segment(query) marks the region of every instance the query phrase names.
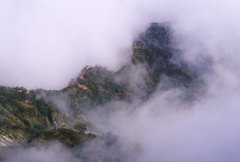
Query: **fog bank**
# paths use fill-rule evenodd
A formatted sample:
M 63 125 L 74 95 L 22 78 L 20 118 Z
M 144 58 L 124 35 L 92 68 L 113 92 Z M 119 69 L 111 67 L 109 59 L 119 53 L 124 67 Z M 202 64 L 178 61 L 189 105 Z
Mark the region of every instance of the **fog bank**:
M 24 86 L 28 88 L 43 88 L 58 89 L 64 87 L 72 77 L 76 76 L 85 65 L 92 65 L 99 64 L 115 71 L 131 58 L 131 44 L 138 33 L 144 31 L 150 22 L 168 22 L 173 29 L 177 45 L 181 50 L 186 61 L 203 69 L 207 66 L 200 61 L 204 58 L 210 59 L 211 70 L 201 75 L 206 85 L 206 91 L 192 102 L 181 101 L 181 96 L 185 93 L 180 89 L 173 89 L 166 91 L 157 91 L 150 100 L 138 106 L 124 103 L 113 103 L 109 105 L 114 111 L 105 111 L 107 106 L 92 112 L 88 112 L 88 118 L 94 126 L 95 131 L 101 135 L 109 133 L 114 135 L 119 140 L 109 148 L 104 146 L 97 149 L 95 144 L 86 144 L 86 155 L 90 157 L 99 151 L 112 160 L 119 159 L 123 161 L 154 162 L 239 162 L 240 158 L 238 151 L 240 147 L 239 137 L 240 133 L 239 105 L 240 91 L 240 74 L 239 70 L 240 64 L 240 45 L 240 25 L 238 21 L 240 14 L 239 6 L 240 2 L 236 0 L 204 0 L 200 1 L 194 0 L 185 0 L 181 1 L 173 0 L 166 1 L 160 0 L 134 0 L 130 2 L 126 0 L 119 1 L 109 0 L 102 2 L 95 0 L 86 1 L 69 0 L 71 1 L 62 0 L 58 1 L 52 0 L 33 1 L 27 0 L 20 2 L 13 0 L 1 0 L 0 5 L 0 75 L 1 79 L 0 84 L 12 86 Z M 60 146 L 53 145 L 51 149 L 41 148 L 36 152 L 36 148 L 24 149 L 14 157 L 8 158 L 7 162 L 49 161 L 53 162 L 58 161 L 58 154 L 62 154 L 61 161 L 83 161 L 81 157 L 76 157 L 74 153 L 65 150 Z M 127 151 L 131 155 L 124 156 Z M 119 154 L 119 149 L 124 151 Z

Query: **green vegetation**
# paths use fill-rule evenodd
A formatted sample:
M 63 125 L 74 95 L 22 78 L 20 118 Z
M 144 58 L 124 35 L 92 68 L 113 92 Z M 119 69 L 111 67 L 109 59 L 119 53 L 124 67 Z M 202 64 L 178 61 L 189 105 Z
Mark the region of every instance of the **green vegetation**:
M 156 89 L 159 83 L 167 79 L 170 85 L 165 88 L 172 88 L 179 87 L 188 88 L 198 81 L 196 72 L 180 59 L 176 60 L 175 53 L 179 58 L 180 52 L 174 46 L 172 40 L 172 35 L 171 31 L 166 24 L 162 24 L 153 23 L 144 33 L 140 34 L 133 44 L 133 52 L 132 61 L 117 72 L 110 71 L 103 67 L 99 66 L 92 67 L 86 66 L 77 79 L 72 79 L 69 85 L 61 91 L 51 91 L 39 89 L 30 91 L 24 88 L 18 88 L 0 87 L 0 135 L 4 135 L 16 141 L 26 141 L 27 138 L 31 142 L 42 140 L 47 141 L 58 140 L 64 144 L 71 147 L 82 143 L 95 137 L 94 135 L 86 133 L 87 128 L 86 123 L 77 121 L 77 116 L 70 120 L 68 116 L 59 109 L 57 109 L 59 105 L 54 102 L 53 97 L 62 100 L 67 99 L 67 107 L 71 110 L 72 114 L 78 114 L 82 110 L 92 108 L 113 101 L 124 101 L 131 102 L 131 98 L 137 99 L 144 101 L 149 98 Z M 130 68 L 140 66 L 146 69 L 146 75 L 140 76 L 143 81 L 141 84 L 135 83 L 135 87 L 131 85 L 131 77 L 135 72 Z
M 81 131 L 79 132 L 74 131 L 69 129 L 59 128 L 61 129 L 54 129 L 47 131 L 43 131 L 35 134 L 29 138 L 28 143 L 47 143 L 53 141 L 58 141 L 65 145 L 69 147 L 73 147 L 83 143 L 96 137 L 94 134 L 86 134 L 86 133 Z

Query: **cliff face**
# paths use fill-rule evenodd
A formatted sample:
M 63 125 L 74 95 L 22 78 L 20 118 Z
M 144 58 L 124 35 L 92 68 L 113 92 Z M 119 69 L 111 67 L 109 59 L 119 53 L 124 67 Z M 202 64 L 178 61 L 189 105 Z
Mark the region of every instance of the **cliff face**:
M 29 91 L 23 88 L 13 88 L 1 87 L 0 90 L 0 127 L 1 145 L 6 145 L 13 144 L 16 142 L 20 142 L 26 138 L 30 134 L 34 132 L 52 128 L 53 122 L 52 115 L 51 117 L 52 110 L 49 106 L 42 101 L 35 99 L 34 91 Z
M 153 23 L 145 32 L 140 34 L 133 43 L 132 48 L 132 61 L 116 72 L 110 71 L 103 67 L 99 66 L 92 67 L 86 66 L 77 78 L 72 80 L 68 86 L 60 91 L 34 90 L 29 91 L 23 88 L 16 88 L 0 87 L 0 146 L 9 145 L 13 145 L 21 143 L 45 140 L 45 141 L 58 139 L 68 146 L 73 146 L 95 137 L 94 135 L 86 133 L 86 123 L 81 116 L 81 110 L 93 108 L 99 105 L 103 105 L 111 101 L 125 101 L 130 103 L 136 100 L 143 102 L 148 99 L 155 90 L 160 82 L 168 82 L 170 86 L 165 88 L 183 87 L 187 89 L 192 87 L 194 82 L 198 81 L 196 73 L 185 63 L 180 58 L 180 52 L 175 48 L 173 36 L 170 28 L 165 24 Z M 73 113 L 73 118 L 69 119 L 69 115 L 61 111 L 56 107 L 60 106 L 50 98 L 68 98 L 67 106 Z M 70 141 L 66 142 L 67 137 Z
M 87 65 L 77 78 L 72 80 L 68 86 L 62 90 L 63 93 L 69 95 L 72 100 L 83 107 L 87 102 L 92 106 L 106 103 L 110 101 L 118 100 L 122 100 L 130 102 L 133 100 L 138 99 L 143 101 L 149 98 L 156 89 L 159 83 L 167 81 L 170 86 L 165 88 L 173 88 L 177 87 L 188 88 L 192 87 L 195 83 L 200 81 L 195 71 L 181 59 L 181 52 L 176 48 L 172 31 L 167 24 L 152 23 L 147 30 L 139 35 L 132 44 L 132 60 L 118 71 L 114 72 L 110 71 L 103 67 L 99 66 L 91 67 Z

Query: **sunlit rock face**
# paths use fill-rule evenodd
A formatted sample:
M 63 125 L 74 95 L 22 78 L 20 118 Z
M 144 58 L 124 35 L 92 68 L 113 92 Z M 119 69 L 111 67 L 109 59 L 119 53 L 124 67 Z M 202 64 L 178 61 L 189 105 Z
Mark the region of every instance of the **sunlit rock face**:
M 156 89 L 159 83 L 167 80 L 168 86 L 175 87 L 190 87 L 194 81 L 198 81 L 197 75 L 193 68 L 186 64 L 182 59 L 180 50 L 177 49 L 175 44 L 173 32 L 167 24 L 152 23 L 145 32 L 141 33 L 134 41 L 132 47 L 132 60 L 118 71 L 110 71 L 103 67 L 99 66 L 92 67 L 86 66 L 77 78 L 72 80 L 69 85 L 63 89 L 63 93 L 69 94 L 71 99 L 84 107 L 84 104 L 88 103 L 92 103 L 93 105 L 104 104 L 110 101 L 120 100 L 131 101 L 135 99 L 146 100 Z
M 119 84 L 115 79 L 116 75 L 113 71 L 110 71 L 103 67 L 99 66 L 92 67 L 88 66 L 86 66 L 81 73 L 80 76 L 70 82 L 69 86 L 63 89 L 63 93 L 68 94 L 72 101 L 79 105 L 83 105 L 88 103 L 93 105 L 103 104 L 112 100 L 120 100 L 124 99 L 127 95 L 126 93 L 127 91 L 126 86 L 125 88 L 123 84 Z
M 36 97 L 33 91 L 29 91 L 23 88 L 15 88 L 1 87 L 0 90 L 0 133 L 2 138 L 1 143 L 7 142 L 9 145 L 13 145 L 25 139 L 31 133 L 45 129 L 53 128 L 53 121 L 52 116 L 51 107 L 42 101 L 35 98 Z

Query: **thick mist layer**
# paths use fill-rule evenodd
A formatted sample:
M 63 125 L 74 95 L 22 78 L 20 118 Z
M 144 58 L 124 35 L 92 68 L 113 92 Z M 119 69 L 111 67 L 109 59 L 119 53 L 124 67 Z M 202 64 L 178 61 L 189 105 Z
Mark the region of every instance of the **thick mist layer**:
M 106 112 L 101 111 L 90 117 L 101 132 L 108 131 L 118 135 L 121 140 L 128 144 L 136 144 L 141 148 L 142 152 L 136 157 L 138 157 L 136 161 L 145 162 L 149 161 L 154 162 L 162 161 L 167 162 L 199 162 L 203 161 L 212 162 L 217 162 L 230 161 L 235 162 L 239 161 L 240 157 L 237 150 L 240 148 L 240 144 L 238 139 L 240 131 L 238 127 L 240 123 L 238 116 L 239 112 L 239 93 L 229 92 L 230 96 L 219 94 L 219 87 L 212 86 L 212 91 L 205 95 L 206 96 L 191 104 L 187 104 L 178 99 L 183 95 L 181 91 L 170 91 L 157 95 L 150 101 L 141 106 L 136 110 L 132 112 L 129 108 L 106 115 Z M 225 87 L 222 87 L 225 91 Z
M 67 85 L 71 78 L 75 77 L 81 70 L 85 66 L 99 64 L 113 69 L 117 68 L 126 61 L 129 54 L 125 51 L 131 46 L 131 42 L 133 38 L 133 34 L 137 32 L 132 26 L 138 24 L 138 20 L 131 16 L 133 11 L 121 2 L 113 1 L 100 2 L 95 0 L 91 1 L 79 1 L 75 0 L 67 1 L 57 1 L 53 0 L 47 1 L 23 1 L 19 2 L 14 0 L 6 1 L 4 0 L 0 2 L 0 20 L 1 48 L 0 46 L 1 60 L 0 75 L 2 79 L 0 84 L 12 86 L 22 86 L 30 88 L 40 88 L 57 89 L 62 88 Z
M 78 74 L 81 68 L 88 64 L 92 65 L 99 64 L 115 70 L 126 62 L 131 54 L 127 51 L 138 32 L 144 30 L 151 21 L 164 22 L 169 22 L 175 33 L 177 45 L 183 52 L 185 60 L 195 64 L 204 69 L 206 64 L 200 61 L 204 57 L 211 58 L 212 71 L 201 76 L 206 83 L 206 92 L 191 103 L 185 102 L 180 99 L 184 92 L 179 89 L 170 90 L 165 92 L 159 91 L 147 102 L 139 106 L 120 103 L 112 103 L 107 106 L 113 107 L 115 111 L 105 111 L 106 107 L 88 113 L 88 117 L 94 128 L 100 135 L 109 132 L 118 138 L 118 142 L 109 148 L 101 145 L 106 141 L 86 144 L 85 156 L 95 157 L 99 152 L 110 159 L 122 161 L 157 162 L 238 162 L 240 158 L 239 154 L 240 144 L 239 139 L 240 133 L 239 106 L 240 90 L 239 69 L 240 35 L 238 19 L 240 15 L 238 0 L 204 0 L 200 1 L 192 0 L 177 1 L 173 0 L 165 1 L 159 0 L 108 1 L 102 2 L 93 0 L 85 2 L 72 1 L 29 1 L 19 2 L 11 0 L 2 0 L 0 4 L 0 31 L 1 35 L 0 42 L 0 69 L 1 85 L 24 86 L 31 88 L 41 87 L 54 89 L 64 87 L 73 76 Z M 47 148 L 33 148 L 17 150 L 15 157 L 7 158 L 6 162 L 47 161 L 59 161 L 59 154 L 62 161 L 85 161 L 77 153 L 66 150 L 60 146 L 55 144 Z M 92 161 L 97 161 L 93 157 Z
M 118 1 L 110 0 L 103 2 L 95 0 L 81 2 L 76 0 L 67 1 L 65 0 L 57 1 L 53 0 L 43 1 L 28 1 L 2 0 L 0 3 L 0 32 L 1 36 L 0 41 L 0 56 L 1 54 L 0 67 L 1 85 L 16 86 L 22 86 L 30 88 L 36 88 L 59 89 L 67 85 L 70 79 L 76 76 L 85 65 L 93 65 L 98 64 L 112 69 L 116 69 L 126 62 L 131 54 L 128 49 L 137 33 L 144 30 L 149 23 L 154 21 L 159 22 L 171 22 L 176 32 L 179 36 L 178 40 L 183 44 L 179 45 L 185 50 L 186 59 L 193 61 L 200 55 L 214 55 L 215 60 L 219 62 L 225 61 L 232 68 L 237 68 L 230 61 L 236 62 L 236 51 L 239 51 L 238 41 L 240 39 L 238 18 L 239 12 L 238 8 L 239 2 L 234 0 L 228 1 L 224 0 L 216 1 L 214 0 L 210 1 L 204 0 L 200 2 L 198 1 L 187 0 L 179 2 L 174 0 L 167 1 L 155 0 L 147 1 L 143 0 L 125 1 Z
M 224 80 L 218 76 L 214 74 L 208 78 L 212 81 L 207 85 L 209 89 L 205 95 L 190 103 L 183 101 L 181 98 L 184 92 L 178 89 L 163 92 L 159 91 L 148 101 L 139 106 L 119 102 L 111 103 L 88 113 L 87 117 L 94 128 L 92 128 L 101 138 L 91 141 L 80 147 L 73 150 L 69 150 L 58 144 L 53 144 L 47 147 L 34 147 L 23 149 L 12 150 L 8 155 L 15 154 L 6 159 L 7 162 L 46 161 L 85 161 L 90 162 L 99 160 L 114 161 L 122 161 L 157 162 L 161 161 L 168 162 L 199 162 L 203 161 L 210 162 L 226 162 L 224 161 L 238 162 L 240 158 L 238 151 L 240 147 L 239 139 L 240 131 L 239 126 L 240 122 L 238 117 L 239 111 L 239 93 L 231 90 Z M 228 94 L 228 95 L 219 93 L 219 87 Z M 220 80 L 216 85 L 216 80 Z

